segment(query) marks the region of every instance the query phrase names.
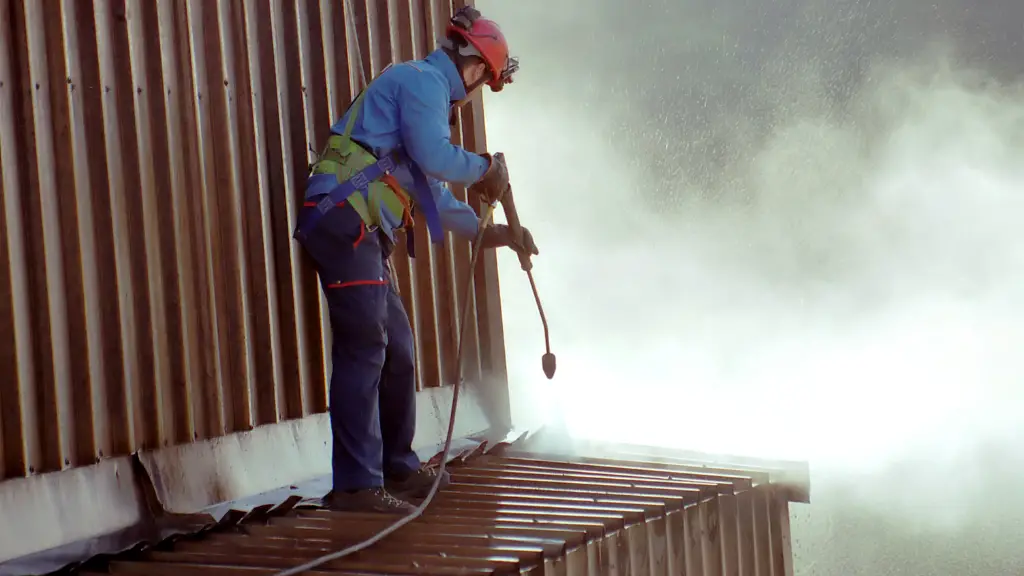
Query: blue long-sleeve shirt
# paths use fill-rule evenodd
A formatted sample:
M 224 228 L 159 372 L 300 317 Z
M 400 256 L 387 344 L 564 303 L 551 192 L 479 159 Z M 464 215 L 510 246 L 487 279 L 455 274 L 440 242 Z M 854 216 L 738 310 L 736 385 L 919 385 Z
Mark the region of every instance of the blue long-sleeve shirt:
M 401 147 L 426 175 L 444 229 L 464 238 L 473 239 L 478 232 L 479 220 L 471 206 L 456 199 L 443 181 L 469 185 L 479 181 L 488 168 L 487 159 L 452 144 L 449 121 L 451 102 L 465 98 L 466 91 L 458 69 L 442 50 L 436 50 L 424 59 L 394 65 L 374 80 L 366 90 L 362 105 L 353 127 L 351 138 L 367 146 L 380 158 Z M 401 186 L 415 195 L 412 175 L 405 165 L 391 173 Z M 402 223 L 381 209 L 381 229 L 394 240 L 393 231 Z M 350 111 L 346 113 L 330 130 L 336 134 L 343 134 Z

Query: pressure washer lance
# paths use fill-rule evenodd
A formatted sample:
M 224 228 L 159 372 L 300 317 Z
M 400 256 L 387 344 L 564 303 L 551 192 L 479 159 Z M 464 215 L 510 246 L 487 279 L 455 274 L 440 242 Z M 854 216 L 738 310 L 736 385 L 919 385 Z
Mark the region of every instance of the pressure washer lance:
M 426 498 L 408 515 L 402 517 L 370 538 L 347 548 L 320 557 L 305 564 L 276 573 L 274 576 L 295 576 L 314 569 L 326 563 L 331 562 L 369 548 L 421 516 L 429 505 L 437 492 L 448 460 L 453 439 L 459 397 L 463 380 L 461 375 L 464 335 L 465 328 L 468 318 L 470 298 L 465 297 L 460 317 L 456 363 L 460 371 L 459 377 L 454 385 L 449 423 L 445 442 L 436 478 Z M 465 295 L 469 294 L 473 287 L 474 273 L 481 251 L 482 238 L 487 227 L 491 225 L 494 211 L 498 202 L 503 203 L 510 189 L 506 189 L 495 202 L 489 205 L 480 221 L 479 230 L 473 244 L 471 262 L 465 282 Z M 505 211 L 508 219 L 509 210 L 506 206 Z M 519 227 L 519 238 L 521 238 L 521 227 Z M 554 365 L 552 356 L 552 375 Z M 515 221 L 518 227 L 518 217 Z
M 521 267 L 527 274 L 533 293 L 543 327 L 546 353 L 542 357 L 542 366 L 544 373 L 548 379 L 552 379 L 556 370 L 556 357 L 551 351 L 548 323 L 543 308 L 532 272 L 532 262 L 530 254 L 523 252 L 518 252 Z M 523 231 L 514 202 L 511 184 L 508 189 L 503 193 L 501 201 L 509 228 L 516 242 L 521 246 L 523 242 Z

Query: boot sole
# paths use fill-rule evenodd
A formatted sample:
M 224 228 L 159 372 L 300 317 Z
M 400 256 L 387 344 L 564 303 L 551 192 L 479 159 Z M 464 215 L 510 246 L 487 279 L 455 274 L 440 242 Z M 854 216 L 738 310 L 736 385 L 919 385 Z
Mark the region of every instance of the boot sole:
M 390 508 L 386 509 L 370 507 L 363 507 L 355 506 L 349 507 L 324 505 L 323 508 L 332 512 L 347 513 L 370 513 L 396 515 L 407 515 L 412 513 L 415 509 L 415 507 L 407 509 Z
M 413 499 L 422 501 L 424 499 L 428 496 L 433 484 L 429 484 L 424 487 L 419 487 L 411 489 L 401 490 L 391 487 L 386 488 L 391 494 L 400 499 L 407 501 Z M 451 484 L 451 480 L 447 479 L 442 481 L 439 487 L 439 491 Z

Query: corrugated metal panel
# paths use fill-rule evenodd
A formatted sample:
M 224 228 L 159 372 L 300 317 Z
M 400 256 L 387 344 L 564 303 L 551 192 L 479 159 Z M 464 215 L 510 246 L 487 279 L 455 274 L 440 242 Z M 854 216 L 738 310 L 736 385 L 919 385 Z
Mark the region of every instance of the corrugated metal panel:
M 377 545 L 356 555 L 325 565 L 310 574 L 492 574 L 754 576 L 788 576 L 792 574 L 787 501 L 761 474 L 635 461 L 580 463 L 541 454 L 482 455 L 452 466 L 453 484 L 440 492 L 424 516 Z M 364 539 L 394 520 L 378 514 L 350 514 L 301 507 L 279 510 L 269 516 L 117 559 L 91 573 L 173 575 L 273 574 Z
M 425 56 L 452 10 L 448 1 L 341 0 L 253 1 L 25 0 L 0 3 L 0 322 L 13 345 L 0 346 L 0 479 L 94 463 L 101 458 L 211 437 L 326 410 L 325 316 L 315 276 L 291 236 L 310 144 L 318 147 L 360 83 L 360 62 L 368 75 L 379 71 L 390 61 Z M 401 249 L 394 260 L 416 335 L 421 385 L 436 386 L 454 381 L 456 311 L 464 297 L 476 299 L 467 355 L 469 377 L 484 369 L 505 377 L 495 259 L 487 254 L 471 295 L 456 285 L 469 266 L 467 242 L 428 246 L 425 226 L 416 227 L 418 258 L 411 262 Z M 462 119 L 463 140 L 470 148 L 483 149 L 482 107 L 478 101 Z

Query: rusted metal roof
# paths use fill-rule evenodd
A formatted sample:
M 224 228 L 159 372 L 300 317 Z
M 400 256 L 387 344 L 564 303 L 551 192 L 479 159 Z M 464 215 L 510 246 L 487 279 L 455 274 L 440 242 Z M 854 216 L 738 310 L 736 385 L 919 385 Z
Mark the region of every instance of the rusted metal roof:
M 420 575 L 517 574 L 727 575 L 786 576 L 792 574 L 787 496 L 783 487 L 769 483 L 770 473 L 670 464 L 649 461 L 590 458 L 579 459 L 541 454 L 507 446 L 451 464 L 453 484 L 440 492 L 422 517 L 369 550 L 322 566 L 308 574 L 415 574 Z M 270 575 L 363 540 L 394 520 L 380 515 L 330 512 L 304 501 L 292 501 L 238 523 L 121 556 L 81 573 L 165 576 L 192 576 Z

